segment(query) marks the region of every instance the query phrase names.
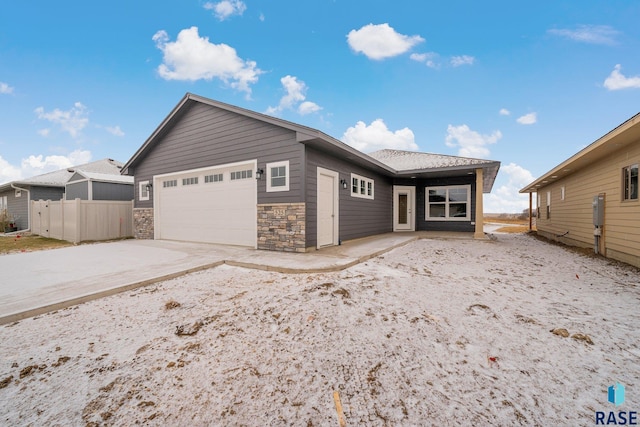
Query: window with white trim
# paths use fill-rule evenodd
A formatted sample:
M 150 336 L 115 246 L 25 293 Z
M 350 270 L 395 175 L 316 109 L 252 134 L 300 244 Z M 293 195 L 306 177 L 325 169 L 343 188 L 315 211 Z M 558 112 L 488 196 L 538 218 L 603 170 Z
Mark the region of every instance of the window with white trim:
M 175 179 L 171 180 L 167 180 L 163 181 L 163 188 L 166 188 L 177 187 L 177 180 Z
M 139 200 L 142 201 L 146 201 L 150 199 L 149 190 L 149 188 L 150 184 L 148 180 L 144 181 L 139 182 Z
M 426 197 L 426 212 L 425 219 L 432 221 L 471 221 L 471 185 L 462 185 L 460 186 L 451 186 L 425 187 Z
M 289 191 L 289 161 L 277 162 L 266 164 L 266 176 L 267 182 L 266 191 L 268 192 Z
M 8 200 L 7 196 L 0 196 L 0 210 L 8 209 Z
M 211 183 L 222 182 L 223 180 L 223 175 L 224 174 L 220 173 L 219 174 L 205 175 L 205 183 Z
M 193 185 L 197 185 L 198 183 L 198 177 L 190 177 L 188 178 L 183 178 L 182 181 L 182 185 L 184 186 Z
M 351 173 L 351 196 L 356 197 L 370 199 L 374 199 L 374 180 L 369 178 Z
M 638 171 L 639 167 L 637 163 L 623 168 L 623 201 L 638 200 L 638 182 L 639 184 Z
M 546 219 L 550 219 L 550 215 L 551 199 L 551 191 L 548 191 L 546 194 Z
M 249 169 L 247 170 L 237 171 L 231 172 L 230 177 L 231 181 L 235 180 L 248 179 L 252 178 L 252 171 L 253 170 Z

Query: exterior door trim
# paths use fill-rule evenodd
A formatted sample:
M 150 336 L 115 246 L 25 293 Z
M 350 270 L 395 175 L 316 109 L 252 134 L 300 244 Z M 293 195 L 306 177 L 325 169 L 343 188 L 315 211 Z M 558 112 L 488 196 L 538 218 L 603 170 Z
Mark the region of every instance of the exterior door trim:
M 339 173 L 328 169 L 317 167 L 316 214 L 316 220 L 317 224 L 316 229 L 316 245 L 317 249 L 327 246 L 339 244 Z M 333 218 L 332 224 L 333 228 L 332 233 L 332 243 L 324 245 L 320 245 L 320 240 L 319 238 L 321 226 L 320 207 L 320 189 L 321 175 L 329 176 L 333 178 L 333 210 L 332 214 Z
M 412 186 L 393 186 L 393 231 L 415 231 L 416 213 L 416 187 Z M 407 224 L 399 224 L 399 211 L 398 200 L 400 195 L 407 195 Z

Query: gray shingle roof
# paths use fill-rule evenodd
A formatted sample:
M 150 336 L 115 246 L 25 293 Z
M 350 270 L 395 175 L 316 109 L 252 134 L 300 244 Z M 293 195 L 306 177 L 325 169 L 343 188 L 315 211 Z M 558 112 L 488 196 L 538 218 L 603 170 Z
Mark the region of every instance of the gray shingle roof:
M 388 149 L 383 149 L 369 154 L 369 156 L 389 166 L 398 171 L 409 171 L 427 169 L 437 169 L 454 167 L 459 166 L 480 166 L 492 163 L 495 161 L 438 154 Z
M 35 185 L 44 186 L 63 187 L 76 171 L 114 175 L 120 175 L 120 170 L 124 163 L 111 159 L 100 160 L 51 172 L 25 179 L 19 180 L 4 184 L 0 187 L 10 186 L 10 184 L 23 185 Z

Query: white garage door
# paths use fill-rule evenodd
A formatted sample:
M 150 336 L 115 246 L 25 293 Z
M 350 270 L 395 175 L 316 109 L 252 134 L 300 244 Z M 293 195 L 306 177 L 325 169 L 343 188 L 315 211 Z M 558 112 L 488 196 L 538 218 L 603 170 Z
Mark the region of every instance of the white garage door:
M 162 239 L 250 246 L 255 246 L 257 238 L 257 183 L 254 175 L 255 163 L 251 162 L 183 172 L 155 177 L 153 187 L 156 191 L 155 200 L 155 238 Z

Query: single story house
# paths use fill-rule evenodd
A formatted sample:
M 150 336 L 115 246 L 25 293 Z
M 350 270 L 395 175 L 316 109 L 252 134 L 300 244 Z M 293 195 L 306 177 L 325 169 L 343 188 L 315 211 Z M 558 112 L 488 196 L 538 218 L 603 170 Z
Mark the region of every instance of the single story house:
M 134 177 L 120 175 L 118 170 L 118 175 L 85 171 L 78 169 L 65 185 L 65 200 L 74 200 L 78 198 L 82 200 L 101 200 L 105 201 L 109 200 L 124 201 L 134 199 Z
M 108 158 L 43 174 L 22 180 L 13 181 L 0 185 L 0 210 L 6 209 L 15 220 L 18 230 L 27 230 L 31 229 L 30 220 L 30 202 L 34 200 L 60 200 L 65 198 L 66 187 L 69 180 L 73 178 L 77 181 L 84 179 L 90 180 L 86 175 L 99 174 L 92 182 L 93 190 L 84 192 L 74 193 L 74 197 L 78 197 L 85 200 L 92 200 L 87 197 L 92 194 L 94 200 L 133 200 L 133 178 L 120 176 L 123 163 Z M 116 199 L 95 197 L 113 197 L 113 192 L 105 188 L 113 186 L 114 181 L 119 187 L 128 181 L 129 189 L 128 195 L 122 195 L 124 198 Z M 72 191 L 75 191 L 75 187 L 71 187 Z M 86 182 L 85 187 L 90 185 Z
M 482 193 L 491 191 L 500 163 L 495 161 L 392 150 L 384 150 L 367 155 L 317 130 L 277 118 L 187 93 L 171 112 L 123 167 L 122 173 L 135 176 L 134 233 L 137 238 L 177 240 L 241 245 L 270 250 L 299 252 L 339 244 L 343 241 L 392 231 L 443 230 L 474 232 L 476 236 L 483 237 Z
M 640 201 L 638 193 L 640 156 L 640 112 L 519 191 L 523 193 L 537 193 L 537 233 L 544 237 L 577 247 L 593 247 L 596 253 L 640 267 Z

